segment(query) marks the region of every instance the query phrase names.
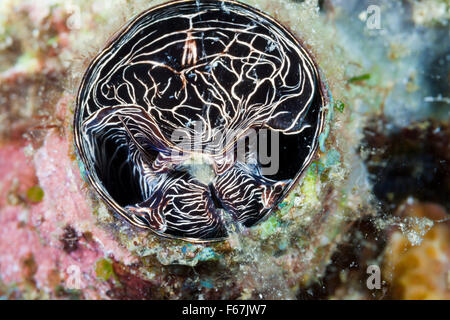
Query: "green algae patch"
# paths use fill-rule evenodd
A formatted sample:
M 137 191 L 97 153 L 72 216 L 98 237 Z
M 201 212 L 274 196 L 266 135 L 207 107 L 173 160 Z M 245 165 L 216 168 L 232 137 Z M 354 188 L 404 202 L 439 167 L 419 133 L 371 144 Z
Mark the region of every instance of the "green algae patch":
M 341 101 L 340 100 L 336 100 L 336 102 L 334 104 L 334 108 L 341 113 L 343 113 L 345 108 L 345 104 Z
M 317 177 L 315 167 L 317 167 L 312 165 L 316 163 L 313 163 L 308 169 L 303 180 L 303 182 L 301 188 L 301 194 L 305 196 L 306 199 L 309 199 L 310 202 L 315 202 L 319 201 L 319 198 L 316 189 Z M 318 166 L 321 164 L 319 163 L 316 165 Z
M 280 204 L 279 205 L 279 212 L 281 216 L 285 216 L 286 214 L 290 212 L 294 205 L 294 192 L 290 192 L 292 193 Z
M 30 52 L 26 52 L 19 57 L 18 58 L 15 67 L 18 70 L 26 73 L 30 73 L 30 74 L 35 72 L 38 71 L 39 67 L 39 61 L 35 53 Z
M 258 226 L 258 230 L 260 234 L 261 239 L 266 239 L 270 236 L 277 232 L 277 230 L 280 225 L 280 223 L 276 216 L 277 215 L 272 215 L 265 221 Z
M 368 80 L 371 78 L 371 74 L 367 73 L 365 74 L 360 75 L 353 77 L 352 76 L 349 80 L 348 78 L 348 83 L 354 83 L 363 81 Z
M 111 261 L 108 259 L 100 259 L 96 262 L 95 267 L 96 277 L 101 280 L 106 281 L 108 281 L 114 274 L 113 266 Z
M 42 188 L 40 186 L 36 185 L 31 187 L 27 190 L 26 195 L 28 200 L 34 203 L 38 203 L 42 201 L 44 196 L 44 192 Z
M 54 37 L 49 38 L 46 43 L 47 43 L 48 46 L 52 47 L 56 47 L 58 44 L 59 38 L 58 36 L 54 36 Z

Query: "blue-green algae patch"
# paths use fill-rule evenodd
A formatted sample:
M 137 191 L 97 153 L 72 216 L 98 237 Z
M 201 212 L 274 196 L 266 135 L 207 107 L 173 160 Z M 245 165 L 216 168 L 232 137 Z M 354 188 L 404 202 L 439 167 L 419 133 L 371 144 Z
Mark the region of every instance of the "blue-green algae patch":
M 199 251 L 192 260 L 191 258 L 190 260 L 191 262 L 195 264 L 196 264 L 201 261 L 206 261 L 215 260 L 219 259 L 222 255 L 216 253 L 212 248 L 208 247 L 205 247 Z
M 328 151 L 325 156 L 321 158 L 320 163 L 324 166 L 322 167 L 326 169 L 339 164 L 340 162 L 341 155 L 340 154 L 337 150 L 333 148 Z
M 201 286 L 209 289 L 215 288 L 214 287 L 213 283 L 209 280 L 205 280 L 207 281 L 200 281 Z
M 80 170 L 80 174 L 83 180 L 87 183 L 88 181 L 87 175 L 87 171 L 85 166 L 83 162 L 77 156 L 77 160 L 76 160 L 78 164 Z

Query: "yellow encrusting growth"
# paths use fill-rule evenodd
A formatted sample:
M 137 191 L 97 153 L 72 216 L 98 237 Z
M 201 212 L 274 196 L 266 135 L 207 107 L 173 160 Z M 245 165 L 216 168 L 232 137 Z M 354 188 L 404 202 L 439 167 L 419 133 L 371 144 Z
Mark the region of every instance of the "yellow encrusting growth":
M 415 203 L 407 206 L 402 213 L 418 218 L 425 217 L 431 218 L 437 222 L 423 237 L 421 244 L 415 246 L 409 241 L 407 236 L 399 231 L 395 231 L 391 236 L 385 252 L 385 258 L 382 273 L 388 281 L 391 287 L 391 294 L 393 299 L 450 299 L 449 273 L 450 269 L 450 230 L 447 221 L 446 223 L 447 215 L 444 209 L 436 205 L 430 204 Z

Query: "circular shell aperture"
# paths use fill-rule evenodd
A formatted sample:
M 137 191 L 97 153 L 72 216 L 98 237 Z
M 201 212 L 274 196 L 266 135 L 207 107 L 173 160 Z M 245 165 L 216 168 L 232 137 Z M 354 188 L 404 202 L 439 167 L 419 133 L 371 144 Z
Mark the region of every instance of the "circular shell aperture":
M 233 1 L 197 1 L 170 2 L 147 10 L 128 23 L 93 60 L 85 74 L 78 93 L 74 122 L 75 142 L 79 156 L 85 167 L 90 184 L 110 207 L 135 226 L 149 229 L 162 236 L 193 241 L 206 241 L 227 238 L 230 223 L 250 227 L 261 221 L 272 212 L 296 183 L 314 156 L 323 124 L 323 107 L 326 99 L 317 68 L 309 54 L 289 31 L 269 16 L 249 6 Z

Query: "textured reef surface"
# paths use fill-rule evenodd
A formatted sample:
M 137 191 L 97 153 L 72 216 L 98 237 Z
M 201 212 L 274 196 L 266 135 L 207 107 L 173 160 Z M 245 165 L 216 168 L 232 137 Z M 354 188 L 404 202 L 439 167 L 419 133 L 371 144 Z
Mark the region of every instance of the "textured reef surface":
M 442 42 L 449 34 L 450 7 L 447 1 L 367 1 L 327 0 L 321 1 L 253 0 L 245 2 L 272 16 L 291 30 L 311 53 L 325 78 L 332 98 L 327 105 L 324 129 L 319 139 L 319 150 L 300 181 L 265 221 L 251 228 L 231 230 L 227 240 L 213 243 L 196 243 L 165 239 L 131 225 L 110 210 L 87 183 L 85 169 L 75 155 L 72 127 L 77 89 L 90 61 L 121 26 L 132 17 L 160 1 L 21 1 L 7 0 L 0 3 L 0 297 L 8 299 L 390 299 L 450 299 L 450 227 L 448 222 L 450 181 L 449 75 L 450 43 Z M 380 287 L 368 286 L 369 266 L 380 269 Z

